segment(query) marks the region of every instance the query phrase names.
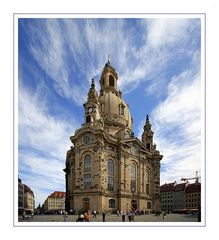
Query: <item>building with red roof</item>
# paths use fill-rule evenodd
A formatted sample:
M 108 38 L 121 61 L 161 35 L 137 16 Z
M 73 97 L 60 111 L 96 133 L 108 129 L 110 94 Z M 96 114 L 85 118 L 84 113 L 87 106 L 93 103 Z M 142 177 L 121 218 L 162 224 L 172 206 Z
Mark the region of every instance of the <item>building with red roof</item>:
M 186 209 L 198 211 L 201 207 L 201 183 L 197 180 L 194 182 L 196 183 L 190 184 L 186 187 L 185 194 L 185 205 Z
M 161 211 L 174 212 L 196 211 L 200 209 L 201 205 L 201 183 L 199 183 L 197 179 L 195 183 L 190 183 L 187 181 L 184 183 L 177 184 L 176 181 L 171 183 L 166 183 L 161 186 L 160 185 L 161 201 Z
M 44 203 L 44 211 L 55 212 L 60 212 L 64 210 L 65 210 L 65 201 L 66 193 L 64 192 L 58 191 L 54 191 L 54 192 L 50 194 L 47 198 Z

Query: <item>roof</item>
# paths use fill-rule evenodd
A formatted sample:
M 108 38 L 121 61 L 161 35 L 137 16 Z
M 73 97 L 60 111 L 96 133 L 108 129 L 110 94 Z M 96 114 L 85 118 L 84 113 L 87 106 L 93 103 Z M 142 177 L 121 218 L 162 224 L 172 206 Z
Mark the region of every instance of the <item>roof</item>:
M 57 191 L 53 192 L 49 197 L 50 198 L 65 198 L 66 194 L 65 192 Z
M 183 183 L 175 185 L 175 189 L 174 187 L 175 192 L 182 191 L 184 191 L 186 186 L 188 183 L 188 182 L 184 183 Z
M 34 194 L 32 190 L 26 185 L 24 183 L 24 193 L 28 193 L 27 192 L 33 195 L 34 197 Z
M 197 180 L 195 183 L 189 184 L 186 188 L 185 192 L 188 193 L 197 192 L 201 192 L 201 182 L 200 184 Z
M 166 183 L 160 186 L 160 190 L 161 192 L 165 192 L 174 191 L 174 186 L 175 188 L 176 181 L 171 183 Z

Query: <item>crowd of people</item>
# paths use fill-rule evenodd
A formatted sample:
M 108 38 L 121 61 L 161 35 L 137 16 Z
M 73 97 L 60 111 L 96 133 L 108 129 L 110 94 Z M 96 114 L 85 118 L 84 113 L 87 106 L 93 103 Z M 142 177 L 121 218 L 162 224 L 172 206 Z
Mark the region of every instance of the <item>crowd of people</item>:
M 133 222 L 134 220 L 135 215 L 145 214 L 144 213 L 137 211 L 139 210 L 130 210 L 126 212 L 124 211 L 119 211 L 119 210 L 116 212 L 117 216 L 121 216 L 122 220 L 122 222 L 125 222 L 126 220 L 126 215 L 127 217 L 129 222 Z M 97 216 L 97 211 L 95 210 L 91 212 L 89 210 L 79 214 L 77 220 L 75 221 L 80 222 L 89 222 L 90 220 L 90 215 L 92 218 L 96 218 Z M 102 221 L 105 222 L 106 215 L 106 211 L 104 209 L 101 213 L 102 217 Z

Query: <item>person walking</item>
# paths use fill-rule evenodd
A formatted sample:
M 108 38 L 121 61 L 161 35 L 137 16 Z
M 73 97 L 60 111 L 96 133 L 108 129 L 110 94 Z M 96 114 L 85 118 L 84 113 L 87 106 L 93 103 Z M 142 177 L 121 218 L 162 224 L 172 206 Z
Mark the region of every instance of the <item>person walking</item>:
M 130 223 L 132 220 L 132 215 L 131 211 L 128 212 L 128 217 Z
M 89 222 L 89 216 L 88 212 L 85 212 L 84 216 L 84 220 L 85 222 Z
M 93 218 L 96 218 L 96 214 L 97 214 L 95 209 L 93 212 Z
M 102 212 L 102 221 L 105 222 L 105 216 L 106 214 L 104 209 Z
M 26 214 L 25 209 L 22 214 L 23 221 L 24 220 L 26 219 Z
M 31 213 L 31 217 L 33 220 L 34 215 L 34 211 L 32 209 Z
M 67 222 L 67 216 L 68 218 L 67 213 L 65 210 L 64 214 L 63 218 L 64 216 L 64 222 Z
M 125 212 L 123 211 L 121 211 L 122 218 L 122 222 L 125 222 Z

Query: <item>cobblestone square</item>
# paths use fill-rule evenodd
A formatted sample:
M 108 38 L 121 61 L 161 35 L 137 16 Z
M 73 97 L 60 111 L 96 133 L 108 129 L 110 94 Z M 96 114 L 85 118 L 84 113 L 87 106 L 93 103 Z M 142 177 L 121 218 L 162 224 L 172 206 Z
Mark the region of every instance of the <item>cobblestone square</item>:
M 134 222 L 196 222 L 198 221 L 197 216 L 195 216 L 187 214 L 188 215 L 182 214 L 183 215 L 177 214 L 167 214 L 167 216 L 163 219 L 162 215 L 158 216 L 153 215 L 155 214 L 152 214 L 148 215 L 138 215 L 134 217 Z M 22 216 L 19 216 L 19 222 L 64 222 L 64 216 L 62 215 L 34 215 L 32 219 L 30 215 L 28 215 L 26 220 L 22 220 Z M 105 221 L 106 222 L 122 222 L 122 216 L 118 216 L 113 214 L 106 214 Z M 97 215 L 97 217 L 93 218 L 91 214 L 90 218 L 90 222 L 102 222 L 102 215 Z M 77 215 L 68 215 L 66 221 L 69 222 L 75 222 L 78 217 Z M 126 215 L 125 220 L 125 222 L 128 222 L 128 218 Z

